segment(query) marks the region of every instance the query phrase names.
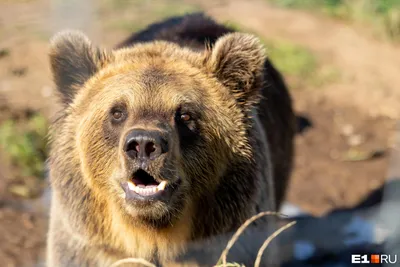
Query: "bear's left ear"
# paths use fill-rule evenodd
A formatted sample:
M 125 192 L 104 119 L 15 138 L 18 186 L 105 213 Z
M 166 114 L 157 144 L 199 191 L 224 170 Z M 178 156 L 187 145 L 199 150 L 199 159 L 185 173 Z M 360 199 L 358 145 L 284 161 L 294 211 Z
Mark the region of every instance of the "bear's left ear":
M 52 38 L 50 46 L 50 60 L 51 68 L 55 83 L 60 94 L 63 104 L 69 104 L 73 100 L 78 90 L 82 87 L 85 82 L 111 60 L 111 53 L 108 53 L 92 45 L 89 39 L 82 32 L 71 30 L 66 30 L 57 34 Z
M 223 85 L 230 89 L 239 104 L 246 109 L 251 107 L 259 101 L 263 80 L 263 69 L 266 57 L 264 48 L 258 38 L 250 34 L 238 33 L 230 33 L 217 40 L 213 48 L 207 52 L 205 62 L 207 69 L 215 74 L 217 78 L 221 81 Z

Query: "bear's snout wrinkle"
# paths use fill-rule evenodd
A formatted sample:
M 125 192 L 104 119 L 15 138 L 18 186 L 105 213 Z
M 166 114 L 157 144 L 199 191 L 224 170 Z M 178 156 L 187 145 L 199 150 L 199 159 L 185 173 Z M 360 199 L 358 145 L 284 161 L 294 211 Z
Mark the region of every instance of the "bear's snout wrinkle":
M 134 129 L 127 134 L 125 141 L 124 147 L 124 151 L 129 158 L 133 160 L 144 161 L 157 159 L 160 156 L 168 151 L 168 140 L 167 136 L 160 131 L 156 130 Z

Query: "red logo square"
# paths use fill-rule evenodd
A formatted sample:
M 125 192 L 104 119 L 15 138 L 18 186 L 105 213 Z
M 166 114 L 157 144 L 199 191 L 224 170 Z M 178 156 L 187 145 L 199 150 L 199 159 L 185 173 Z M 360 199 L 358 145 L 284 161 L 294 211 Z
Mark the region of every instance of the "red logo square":
M 371 263 L 380 263 L 380 255 L 376 254 L 372 254 L 371 257 Z

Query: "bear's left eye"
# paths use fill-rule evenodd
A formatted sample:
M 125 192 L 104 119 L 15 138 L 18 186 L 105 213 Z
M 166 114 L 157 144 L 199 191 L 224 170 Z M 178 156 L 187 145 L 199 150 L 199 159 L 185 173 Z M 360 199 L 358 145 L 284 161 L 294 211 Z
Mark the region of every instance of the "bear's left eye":
M 187 122 L 191 120 L 192 119 L 190 115 L 188 114 L 181 114 L 180 117 L 181 120 L 185 122 Z

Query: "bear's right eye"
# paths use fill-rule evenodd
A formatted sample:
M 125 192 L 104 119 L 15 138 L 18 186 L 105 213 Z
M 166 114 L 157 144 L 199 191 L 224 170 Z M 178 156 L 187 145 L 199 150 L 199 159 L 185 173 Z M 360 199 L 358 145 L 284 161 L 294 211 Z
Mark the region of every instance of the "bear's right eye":
M 126 115 L 125 114 L 122 110 L 118 109 L 113 109 L 111 112 L 112 120 L 113 122 L 118 123 L 119 123 L 125 120 Z
M 116 120 L 118 120 L 122 118 L 122 112 L 118 111 L 114 111 L 116 112 L 113 112 L 113 118 Z

